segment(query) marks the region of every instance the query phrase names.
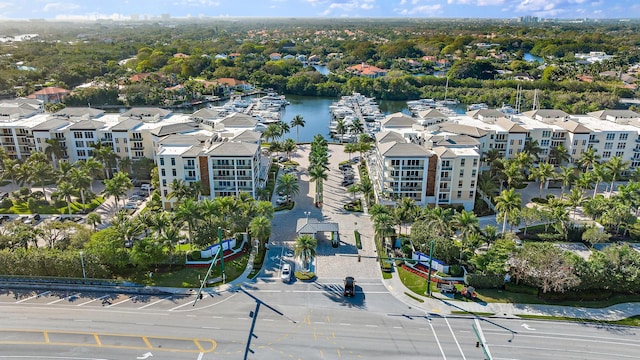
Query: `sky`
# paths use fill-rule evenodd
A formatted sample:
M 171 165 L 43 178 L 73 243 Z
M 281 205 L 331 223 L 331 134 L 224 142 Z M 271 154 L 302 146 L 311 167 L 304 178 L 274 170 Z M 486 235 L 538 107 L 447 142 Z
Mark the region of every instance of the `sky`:
M 315 17 L 336 18 L 340 17 L 367 18 L 400 18 L 404 17 L 417 18 L 429 17 L 438 18 L 514 18 L 528 15 L 543 18 L 640 18 L 640 0 L 37 0 L 17 1 L 0 0 L 0 19 L 31 19 L 38 18 L 68 20 L 87 20 L 102 19 L 125 20 L 136 14 L 140 19 L 168 14 L 176 18 L 193 17 Z

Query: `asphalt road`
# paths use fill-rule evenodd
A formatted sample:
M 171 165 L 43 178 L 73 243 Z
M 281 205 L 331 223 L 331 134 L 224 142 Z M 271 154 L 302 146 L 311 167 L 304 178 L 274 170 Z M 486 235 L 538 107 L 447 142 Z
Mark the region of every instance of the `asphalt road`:
M 241 291 L 207 294 L 193 306 L 195 296 L 152 296 L 114 295 L 95 293 L 37 292 L 3 290 L 0 296 L 0 359 L 18 358 L 39 359 L 145 359 L 243 359 L 252 320 L 249 312 L 256 312 L 256 300 Z M 410 308 L 387 293 L 379 280 L 358 281 L 356 297 L 349 299 L 343 298 L 341 280 L 306 283 L 298 282 L 283 284 L 275 271 L 272 278 L 264 276 L 258 281 L 243 287 L 248 293 L 263 302 L 257 314 L 249 359 L 366 359 L 379 358 L 402 359 L 482 359 L 484 355 L 472 330 L 474 319 L 467 317 L 444 317 Z M 479 324 L 493 359 L 639 359 L 640 338 L 635 328 L 589 324 L 533 321 L 516 319 L 480 319 Z M 282 314 L 271 311 L 269 305 Z

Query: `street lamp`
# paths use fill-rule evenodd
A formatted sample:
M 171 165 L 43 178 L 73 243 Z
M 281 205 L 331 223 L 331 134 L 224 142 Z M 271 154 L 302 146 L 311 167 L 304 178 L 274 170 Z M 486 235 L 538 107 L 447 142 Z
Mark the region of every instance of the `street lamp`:
M 80 251 L 79 254 L 80 254 L 81 264 L 82 268 L 83 278 L 86 279 L 86 273 L 85 268 L 83 255 L 83 251 Z
M 304 211 L 304 213 L 306 217 L 306 223 L 308 223 L 309 215 L 310 215 L 310 211 Z
M 225 283 L 225 271 L 224 258 L 223 241 L 222 228 L 218 227 L 219 248 L 219 252 L 221 268 L 221 273 L 223 284 Z

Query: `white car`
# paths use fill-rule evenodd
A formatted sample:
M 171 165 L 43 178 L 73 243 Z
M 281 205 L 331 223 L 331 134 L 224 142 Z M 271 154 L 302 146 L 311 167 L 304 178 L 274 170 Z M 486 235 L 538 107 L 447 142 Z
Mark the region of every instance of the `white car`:
M 280 276 L 282 281 L 286 283 L 288 283 L 291 279 L 291 267 L 289 263 L 285 263 L 282 267 Z
M 137 209 L 138 205 L 136 202 L 133 202 L 129 201 L 124 205 L 124 209 L 134 210 Z
M 276 204 L 279 205 L 283 205 L 288 203 L 288 197 L 286 196 L 281 196 L 276 199 Z

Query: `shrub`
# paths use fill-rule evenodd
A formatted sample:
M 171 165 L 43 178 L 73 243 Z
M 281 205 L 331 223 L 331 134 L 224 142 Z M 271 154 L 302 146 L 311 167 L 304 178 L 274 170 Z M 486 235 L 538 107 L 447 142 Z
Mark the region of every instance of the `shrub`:
M 354 235 L 356 246 L 358 249 L 362 249 L 361 237 L 360 233 L 356 230 L 354 230 Z
M 309 281 L 314 279 L 315 277 L 315 273 L 313 272 L 307 272 L 298 271 L 294 272 L 294 277 L 295 275 L 296 279 L 303 281 Z
M 500 275 L 490 274 L 492 275 L 476 274 L 468 274 L 466 278 L 466 283 L 469 285 L 474 287 L 478 289 L 486 288 L 500 288 L 504 286 L 504 276 Z
M 548 204 L 548 200 L 543 198 L 535 197 L 531 199 L 531 201 L 537 204 L 544 205 Z
M 190 260 L 194 261 L 198 261 L 202 259 L 200 250 L 192 250 L 187 255 Z
M 4 198 L 0 203 L 0 207 L 3 208 L 8 209 L 12 207 L 13 205 L 13 201 L 8 198 Z
M 463 275 L 464 273 L 462 267 L 459 265 L 451 265 L 449 268 L 449 274 L 454 277 L 458 277 Z

